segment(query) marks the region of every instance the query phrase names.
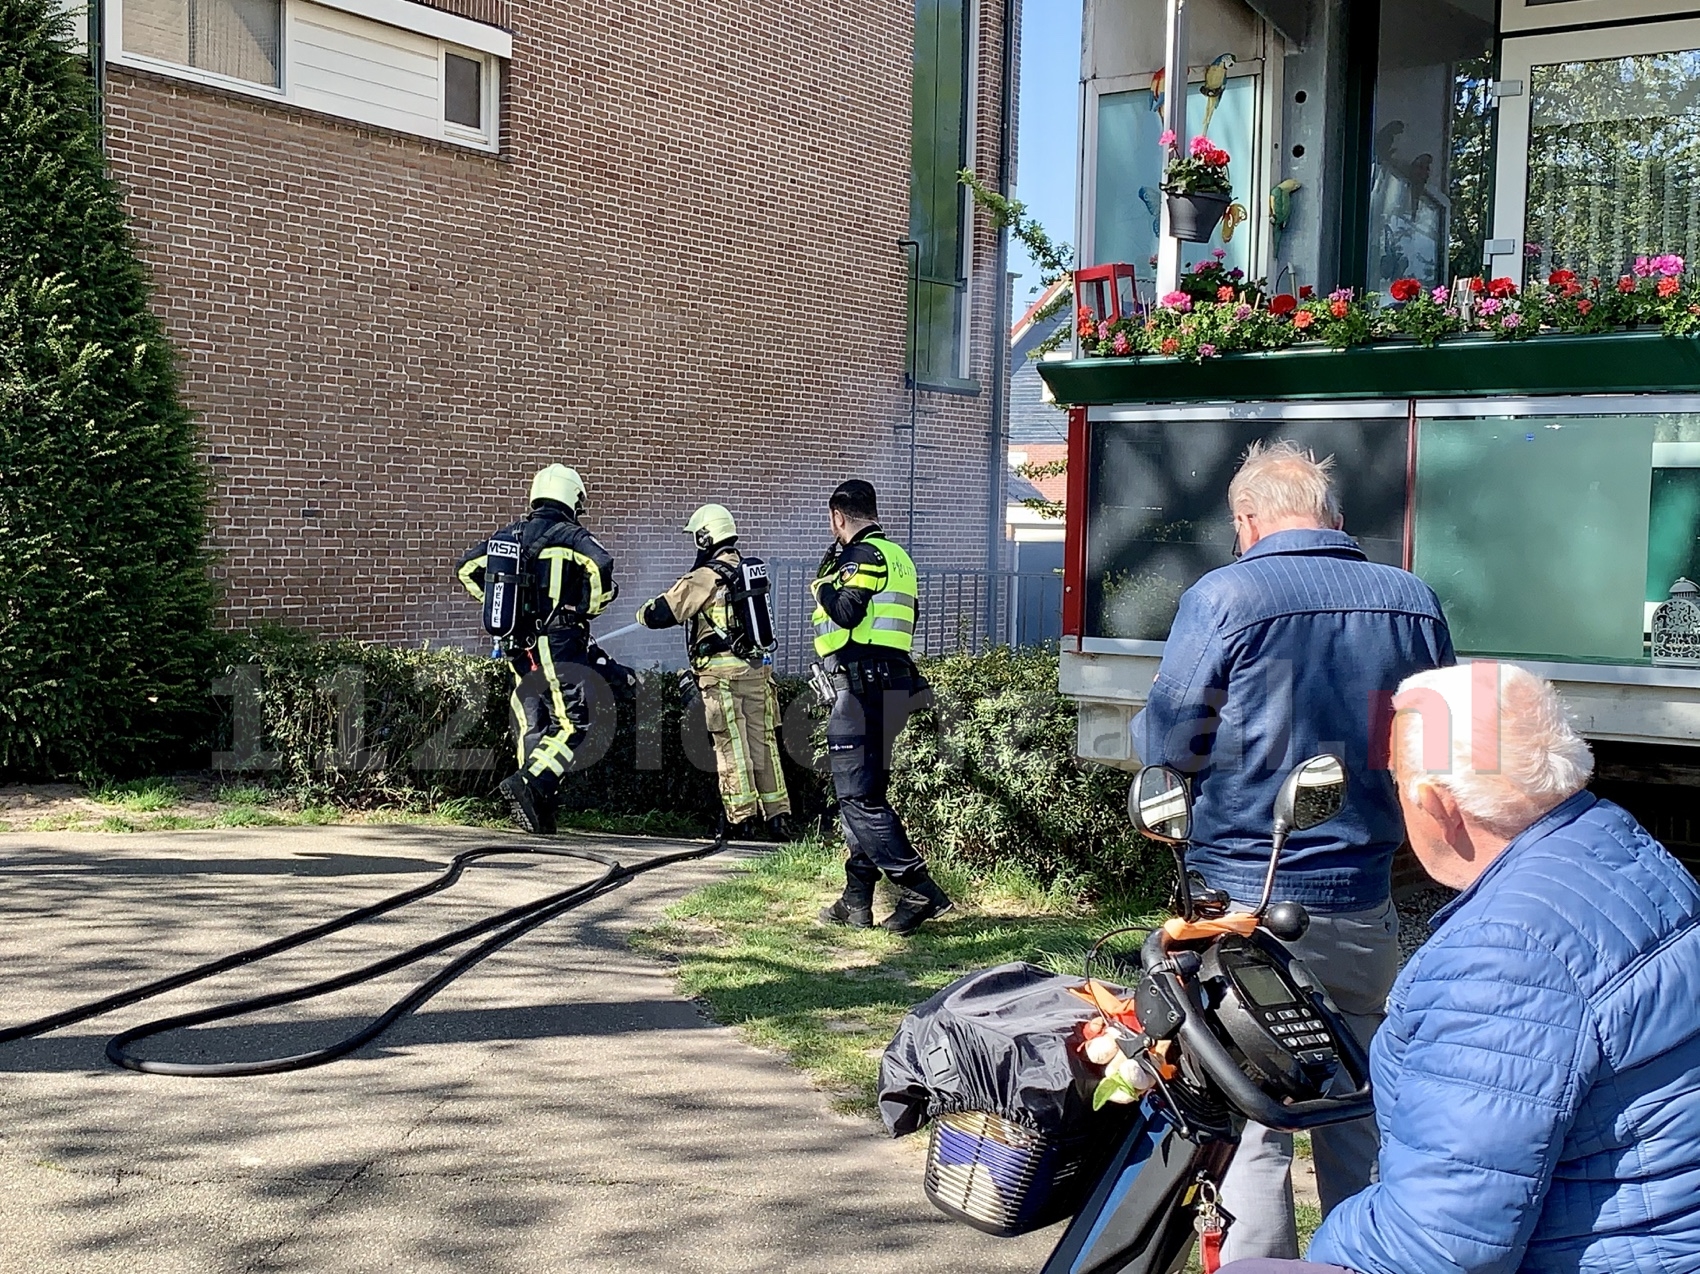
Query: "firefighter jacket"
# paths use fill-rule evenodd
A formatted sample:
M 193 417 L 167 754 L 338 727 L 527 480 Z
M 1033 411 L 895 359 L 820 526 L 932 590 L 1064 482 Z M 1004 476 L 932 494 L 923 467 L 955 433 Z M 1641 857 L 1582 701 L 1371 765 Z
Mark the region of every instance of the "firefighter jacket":
M 701 672 L 740 672 L 764 662 L 759 652 L 752 660 L 732 654 L 733 641 L 739 631 L 730 601 L 727 579 L 710 562 L 735 570 L 743 561 L 737 548 L 728 544 L 710 559 L 703 559 L 663 594 L 645 603 L 638 611 L 637 621 L 649 629 L 662 629 L 683 625 L 687 628 L 687 653 L 692 669 Z
M 543 500 L 526 517 L 502 529 L 506 533 L 519 532 L 523 562 L 532 575 L 529 613 L 517 637 L 528 641 L 540 633 L 554 633 L 588 629 L 588 621 L 601 613 L 619 594 L 613 575 L 614 558 L 565 506 Z M 487 546 L 481 542 L 461 558 L 456 575 L 473 598 L 483 601 Z

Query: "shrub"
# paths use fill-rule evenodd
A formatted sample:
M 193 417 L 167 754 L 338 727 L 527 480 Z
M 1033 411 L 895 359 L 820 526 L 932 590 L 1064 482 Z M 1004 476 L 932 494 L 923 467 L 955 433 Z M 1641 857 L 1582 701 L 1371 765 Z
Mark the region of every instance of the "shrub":
M 190 416 L 179 401 L 174 358 L 159 324 L 147 309 L 148 284 L 133 250 L 118 191 L 105 172 L 86 61 L 68 52 L 65 7 L 45 0 L 0 0 L 0 658 L 0 770 L 26 777 L 89 770 L 118 772 L 161 763 L 179 746 L 183 729 L 200 734 L 213 641 L 210 631 L 211 590 L 205 567 L 206 491 Z
M 1127 774 L 1076 760 L 1076 707 L 1057 690 L 1058 662 L 1054 652 L 998 649 L 979 655 L 958 655 L 928 661 L 924 668 L 936 695 L 935 707 L 915 718 L 896 754 L 891 800 L 917 843 L 982 869 L 1013 862 L 1047 881 L 1065 877 L 1080 885 L 1141 896 L 1163 897 L 1172 873 L 1172 857 L 1133 832 L 1126 817 Z
M 508 725 L 511 676 L 506 663 L 446 649 L 406 649 L 341 640 L 321 640 L 293 630 L 271 629 L 254 634 L 218 689 L 227 706 L 214 763 L 222 769 L 268 773 L 302 799 L 353 805 L 444 800 L 487 794 L 517 761 Z M 698 709 L 686 730 L 686 707 L 675 672 L 641 671 L 636 696 L 618 702 L 607 688 L 599 690 L 590 733 L 575 744 L 575 764 L 562 787 L 563 808 L 614 814 L 671 813 L 701 827 L 712 824 L 719 808 L 712 755 Z M 808 722 L 795 720 L 784 769 L 800 817 L 816 817 L 827 805 L 821 778 L 797 758 L 808 756 Z M 783 706 L 807 690 L 802 680 L 781 678 L 777 689 Z

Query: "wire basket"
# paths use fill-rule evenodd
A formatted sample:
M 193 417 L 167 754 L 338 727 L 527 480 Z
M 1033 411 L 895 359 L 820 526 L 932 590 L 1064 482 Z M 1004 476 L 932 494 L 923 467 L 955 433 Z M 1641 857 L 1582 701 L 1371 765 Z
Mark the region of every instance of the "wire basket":
M 1008 1237 L 1037 1229 L 1071 1214 L 1077 1206 L 1086 1146 L 1084 1137 L 1064 1142 L 984 1112 L 958 1112 L 939 1116 L 933 1121 L 924 1182 L 926 1195 L 943 1213 L 989 1234 Z

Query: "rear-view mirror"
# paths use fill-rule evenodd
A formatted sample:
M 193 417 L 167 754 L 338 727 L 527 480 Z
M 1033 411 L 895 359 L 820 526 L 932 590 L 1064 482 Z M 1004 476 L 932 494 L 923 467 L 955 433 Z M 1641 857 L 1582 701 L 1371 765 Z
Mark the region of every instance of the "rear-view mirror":
M 1129 815 L 1135 829 L 1151 839 L 1170 844 L 1184 844 L 1190 835 L 1191 797 L 1184 777 L 1173 768 L 1165 765 L 1144 766 L 1135 774 L 1129 793 Z
M 1293 769 L 1284 781 L 1276 800 L 1274 818 L 1277 826 L 1287 831 L 1301 831 L 1313 828 L 1336 816 L 1343 808 L 1346 791 L 1346 770 L 1343 762 L 1333 755 L 1323 754 L 1309 759 Z

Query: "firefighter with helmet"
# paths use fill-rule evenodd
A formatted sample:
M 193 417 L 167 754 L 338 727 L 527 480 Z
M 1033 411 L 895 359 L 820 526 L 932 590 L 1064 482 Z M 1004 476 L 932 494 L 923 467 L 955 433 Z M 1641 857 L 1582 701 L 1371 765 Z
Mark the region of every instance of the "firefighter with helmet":
M 892 745 L 913 711 L 929 703 L 929 690 L 911 658 L 917 612 L 917 572 L 907 552 L 886 536 L 879 525 L 875 489 L 863 480 L 840 483 L 828 505 L 834 539 L 813 582 L 815 647 L 831 683 L 832 701 L 827 728 L 828 758 L 849 853 L 844 894 L 819 915 L 824 924 L 871 927 L 874 889 L 882 872 L 899 888 L 899 903 L 882 927 L 903 936 L 952 907 L 952 901 L 932 878 L 888 800 Z
M 683 530 L 693 536 L 697 555 L 691 569 L 664 593 L 644 603 L 637 613 L 638 622 L 651 630 L 685 626 L 688 661 L 702 699 L 706 723 L 713 742 L 723 812 L 719 836 L 723 839 L 743 834 L 760 816 L 779 839 L 791 840 L 790 806 L 777 739 L 778 710 L 769 654 L 774 645 L 765 563 L 740 553 L 736 523 L 724 505 L 706 504 L 696 510 Z
M 559 786 L 573 758 L 573 741 L 589 728 L 592 676 L 630 679 L 631 674 L 610 661 L 592 641 L 588 624 L 618 596 L 611 555 L 579 521 L 585 507 L 585 486 L 578 472 L 567 466 L 553 463 L 536 474 L 531 486 L 529 512 L 468 552 L 458 564 L 457 577 L 470 594 L 483 604 L 485 629 L 497 637 L 514 673 L 512 708 L 519 768 L 499 785 L 499 792 L 522 827 L 533 834 L 553 834 Z

